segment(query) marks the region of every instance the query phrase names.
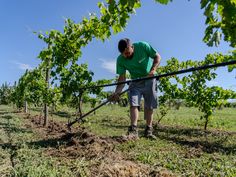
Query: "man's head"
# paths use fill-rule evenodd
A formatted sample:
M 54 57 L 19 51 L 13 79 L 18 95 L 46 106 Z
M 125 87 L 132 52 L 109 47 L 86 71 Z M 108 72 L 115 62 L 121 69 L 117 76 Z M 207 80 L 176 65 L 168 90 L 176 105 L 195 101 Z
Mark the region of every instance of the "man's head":
M 128 38 L 123 38 L 125 39 L 121 39 L 118 44 L 118 48 L 121 54 L 126 58 L 132 59 L 131 58 L 133 57 L 134 49 L 134 48 L 131 42 Z

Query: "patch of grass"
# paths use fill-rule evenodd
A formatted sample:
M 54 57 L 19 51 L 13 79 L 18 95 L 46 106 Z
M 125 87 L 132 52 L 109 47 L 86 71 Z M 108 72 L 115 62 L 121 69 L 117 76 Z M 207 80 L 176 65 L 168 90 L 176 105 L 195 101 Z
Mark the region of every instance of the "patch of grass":
M 156 167 L 163 167 L 169 169 L 178 176 L 236 176 L 236 140 L 236 133 L 231 132 L 236 130 L 236 110 L 229 108 L 218 110 L 214 113 L 214 119 L 210 122 L 208 131 L 203 131 L 204 120 L 200 120 L 201 113 L 196 108 L 191 108 L 181 107 L 180 110 L 171 110 L 161 122 L 162 126 L 156 127 L 154 132 L 158 138 L 157 141 L 153 141 L 142 138 L 134 142 L 128 142 L 117 146 L 117 149 L 125 153 L 127 157 L 132 160 L 141 162 Z M 96 115 L 92 115 L 87 118 L 88 121 L 83 125 L 88 128 L 93 132 L 99 135 L 108 136 L 118 136 L 126 133 L 129 122 L 129 112 L 128 108 L 124 108 L 114 105 L 109 105 L 102 108 L 96 112 Z M 140 118 L 138 124 L 140 136 L 142 136 L 145 125 L 145 121 L 143 119 L 143 112 L 140 112 Z M 154 119 L 156 119 L 156 113 Z
M 26 146 L 23 148 L 18 150 L 15 159 L 17 161 L 13 171 L 12 176 L 25 176 L 40 177 L 45 176 L 49 177 L 60 176 L 62 177 L 67 176 L 88 176 L 89 172 L 87 168 L 88 163 L 83 159 L 75 159 L 73 160 L 57 158 L 44 156 L 41 150 L 39 149 L 30 149 L 30 148 Z
M 205 120 L 203 118 L 201 121 L 200 116 L 203 114 L 197 110 L 197 108 L 180 107 L 180 109 L 179 110 L 171 109 L 161 122 L 161 124 L 165 124 L 170 125 L 190 127 L 199 128 L 203 129 Z M 213 116 L 208 125 L 208 129 L 210 130 L 214 129 L 230 131 L 236 131 L 236 109 L 232 108 L 225 108 L 221 110 L 216 110 L 213 114 Z M 157 111 L 158 113 L 158 108 Z
M 151 165 L 154 168 L 163 167 L 168 169 L 178 176 L 235 176 L 236 172 L 236 166 L 235 153 L 229 154 L 225 154 L 222 152 L 217 152 L 209 153 L 205 152 L 199 147 L 190 147 L 192 146 L 178 144 L 164 140 L 159 139 L 156 141 L 152 141 L 142 138 L 134 142 L 128 142 L 124 144 L 120 144 L 117 148 L 126 154 L 130 159 Z
M 128 108 L 123 108 L 116 105 L 107 105 L 96 111 L 96 114 L 91 114 L 90 116 L 86 117 L 85 122 L 82 126 L 88 127 L 87 128 L 91 131 L 98 135 L 107 136 L 118 136 L 122 134 L 126 133 L 128 125 L 129 125 L 129 112 Z
M 50 177 L 59 176 L 89 176 L 89 172 L 88 168 L 89 162 L 82 158 L 80 159 L 70 159 L 64 158 L 50 157 L 43 154 L 47 146 L 35 146 L 33 142 L 40 142 L 40 136 L 32 130 L 28 128 L 24 127 L 24 123 L 25 119 L 16 114 L 13 113 L 11 108 L 6 106 L 0 106 L 0 165 L 0 172 L 1 176 L 28 176 L 37 177 L 52 176 Z
M 0 149 L 0 174 L 4 174 L 6 176 L 10 176 L 12 169 L 12 165 L 10 159 L 10 153 L 7 151 L 1 148 Z
M 211 121 L 208 126 L 208 131 L 203 130 L 204 120 L 200 120 L 201 113 L 196 108 L 191 108 L 181 107 L 180 110 L 170 110 L 166 117 L 161 121 L 161 126 L 156 126 L 153 133 L 157 136 L 157 140 L 153 141 L 143 138 L 142 137 L 145 125 L 143 118 L 143 112 L 140 112 L 140 118 L 138 122 L 139 131 L 141 138 L 136 141 L 131 141 L 117 145 L 117 149 L 123 152 L 128 159 L 150 165 L 154 168 L 166 168 L 178 176 L 236 176 L 236 110 L 232 108 L 226 108 L 222 110 L 216 110 Z M 15 143 L 22 144 L 27 141 L 26 145 L 18 147 L 15 157 L 15 171 L 12 175 L 32 176 L 38 174 L 45 176 L 52 174 L 56 176 L 64 175 L 65 176 L 75 176 L 79 174 L 89 175 L 88 168 L 90 162 L 82 159 L 77 159 L 73 161 L 67 159 L 48 157 L 43 155 L 44 146 L 40 146 L 34 147 L 34 142 L 39 142 L 31 130 L 25 129 L 20 125 L 21 119 L 10 113 L 8 114 L 4 113 L 8 107 L 0 108 L 0 114 L 6 116 L 0 121 L 2 127 L 6 126 L 9 120 L 11 128 L 8 128 Z M 116 105 L 107 105 L 96 111 L 96 114 L 92 114 L 85 118 L 85 123 L 80 125 L 87 128 L 95 134 L 105 136 L 119 136 L 126 133 L 129 122 L 129 107 L 122 108 Z M 74 109 L 66 108 L 61 108 L 59 112 L 53 115 L 53 120 L 61 120 L 66 122 L 68 117 L 73 118 Z M 1 150 L 7 154 L 1 157 L 5 162 L 12 154 L 10 148 L 12 146 L 7 146 Z M 6 140 L 7 131 L 3 131 L 0 137 L 6 144 Z M 154 122 L 158 117 L 154 112 Z M 89 106 L 83 111 L 87 112 L 90 108 Z M 38 110 L 34 110 L 34 114 L 38 114 Z

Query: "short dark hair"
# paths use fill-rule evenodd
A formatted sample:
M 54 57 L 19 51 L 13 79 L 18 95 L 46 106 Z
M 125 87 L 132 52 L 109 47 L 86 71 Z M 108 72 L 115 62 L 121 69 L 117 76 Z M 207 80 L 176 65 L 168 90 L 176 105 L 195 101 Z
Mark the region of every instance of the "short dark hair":
M 128 46 L 132 45 L 130 39 L 126 38 L 122 39 L 121 39 L 118 44 L 118 49 L 120 53 L 123 53 Z

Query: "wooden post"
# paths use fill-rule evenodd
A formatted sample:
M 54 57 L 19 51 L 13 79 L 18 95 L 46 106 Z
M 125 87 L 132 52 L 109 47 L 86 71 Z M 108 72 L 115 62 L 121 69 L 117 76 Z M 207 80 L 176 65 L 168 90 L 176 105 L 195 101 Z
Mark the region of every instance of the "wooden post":
M 47 85 L 47 90 L 49 90 L 50 86 L 50 82 L 49 84 L 50 78 L 50 59 L 48 59 L 47 64 L 46 73 L 46 77 L 45 81 Z M 44 122 L 43 126 L 46 127 L 48 124 L 48 106 L 46 102 L 44 105 Z M 47 47 L 50 48 L 50 45 Z

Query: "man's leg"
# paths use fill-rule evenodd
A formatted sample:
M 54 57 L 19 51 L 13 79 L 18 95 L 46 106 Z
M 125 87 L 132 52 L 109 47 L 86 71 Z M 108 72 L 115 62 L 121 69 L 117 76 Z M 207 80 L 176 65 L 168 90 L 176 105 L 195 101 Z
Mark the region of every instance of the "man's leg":
M 156 138 L 153 134 L 153 129 L 152 125 L 153 121 L 153 109 L 157 108 L 157 101 L 156 84 L 156 80 L 154 79 L 152 80 L 150 80 L 146 81 L 146 85 L 144 93 L 145 108 L 144 111 L 144 117 L 146 121 L 146 126 L 144 136 L 148 138 L 156 139 Z
M 146 125 L 149 127 L 152 127 L 153 117 L 153 109 L 151 109 L 145 108 L 144 111 L 144 117 L 146 121 Z
M 144 134 L 145 137 L 153 139 L 156 139 L 155 135 L 153 135 L 153 129 L 152 125 L 153 119 L 153 109 L 151 109 L 145 108 L 144 111 L 144 117 L 146 121 L 146 126 Z
M 131 127 L 132 125 L 137 126 L 137 123 L 139 115 L 138 107 L 136 106 L 131 106 L 130 109 L 130 113 Z
M 138 107 L 136 106 L 131 106 L 130 109 L 130 126 L 128 128 L 128 133 L 127 131 L 128 138 L 133 139 L 137 139 L 138 137 L 137 123 L 139 114 Z
M 140 106 L 141 97 L 140 86 L 138 83 L 134 83 L 130 85 L 129 97 L 130 107 L 130 125 L 128 129 L 128 136 L 133 139 L 137 139 L 138 137 L 138 132 L 137 125 L 138 121 L 139 113 L 138 107 Z

